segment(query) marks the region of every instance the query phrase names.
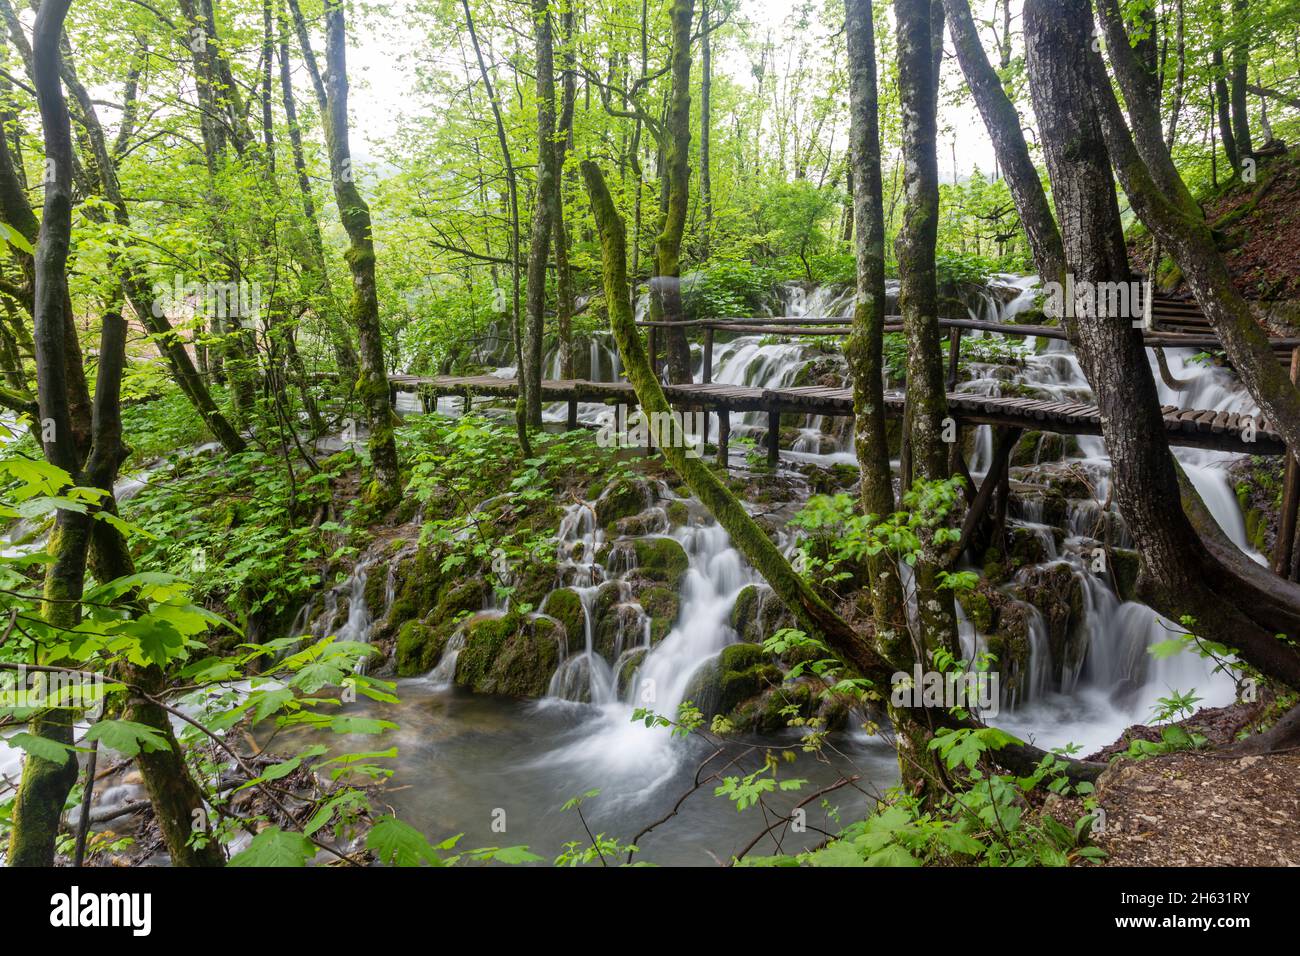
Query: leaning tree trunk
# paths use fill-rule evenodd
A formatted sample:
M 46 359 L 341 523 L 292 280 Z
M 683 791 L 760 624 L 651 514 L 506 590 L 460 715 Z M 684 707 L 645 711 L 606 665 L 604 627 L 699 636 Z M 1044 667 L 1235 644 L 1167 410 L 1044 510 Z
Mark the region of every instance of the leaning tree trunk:
M 1064 256 L 1061 237 L 1037 172 L 1029 153 L 1018 112 L 1008 96 L 998 75 L 990 65 L 977 32 L 967 0 L 945 0 L 949 28 L 961 67 L 983 119 L 1027 237 L 1041 282 L 1063 282 Z
M 890 687 L 899 667 L 882 656 L 867 640 L 826 604 L 809 582 L 799 575 L 731 491 L 700 458 L 689 455 L 681 444 L 671 442 L 661 450 L 669 465 L 726 531 L 741 554 L 760 574 L 809 635 L 822 640 L 882 693 Z M 611 330 L 643 414 L 666 416 L 672 412 L 639 339 L 628 294 L 625 228 L 597 164 L 587 159 L 581 166 L 600 238 L 604 289 L 609 308 Z M 1002 766 L 1017 773 L 1028 773 L 1047 756 L 1043 750 L 1027 744 L 1010 744 L 998 750 L 993 758 Z M 945 726 L 973 726 L 971 720 L 957 720 L 947 709 L 914 708 L 914 720 Z M 1105 765 L 1064 758 L 1067 776 L 1074 780 L 1095 779 Z
M 1209 530 L 1192 494 L 1193 522 L 1184 512 L 1177 468 L 1164 436 L 1158 396 L 1140 333 L 1127 316 L 1096 316 L 1067 302 L 1066 327 L 1099 405 L 1119 508 L 1143 555 L 1138 591 L 1155 608 L 1176 621 L 1185 615 L 1195 618 L 1195 632 L 1235 646 L 1243 658 L 1263 672 L 1295 687 L 1300 680 L 1300 654 L 1275 634 L 1300 635 L 1300 586 L 1244 570 L 1247 560 L 1238 551 L 1236 559 Z M 1067 10 L 1046 0 L 1027 0 L 1024 15 L 1030 85 L 1064 238 L 1068 266 L 1078 283 L 1126 281 L 1130 273 L 1099 114 L 1110 86 L 1098 56 L 1081 59 L 1076 52 L 1089 46 L 1089 19 L 1085 8 Z
M 709 0 L 701 0 L 700 29 L 701 59 L 700 139 L 700 194 L 702 213 L 701 261 L 709 257 L 713 220 L 713 200 L 711 174 L 711 106 L 712 82 L 712 50 Z
M 894 0 L 897 25 L 898 86 L 902 112 L 905 204 L 903 223 L 895 244 L 900 280 L 899 301 L 908 348 L 907 371 L 907 425 L 913 475 L 921 480 L 942 480 L 948 476 L 948 448 L 944 438 L 945 428 L 953 430 L 948 418 L 937 309 L 936 245 L 939 207 L 937 156 L 937 102 L 934 78 L 933 31 L 930 0 Z M 928 554 L 915 564 L 915 580 L 922 645 L 915 650 L 922 657 L 927 646 L 944 646 L 956 650 L 956 621 L 951 592 L 938 589 L 938 555 Z
M 650 319 L 679 322 L 684 318 L 680 285 L 680 262 L 681 248 L 688 212 L 691 92 L 690 87 L 691 54 L 690 49 L 693 20 L 693 0 L 672 0 L 670 11 L 672 30 L 671 72 L 672 82 L 666 121 L 663 130 L 663 182 L 668 192 L 660 232 L 656 242 L 656 273 L 652 283 Z M 667 330 L 667 364 L 670 382 L 676 383 L 691 382 L 692 372 L 690 351 L 683 329 L 670 326 Z
M 348 90 L 344 13 L 341 0 L 326 0 L 326 85 L 329 109 L 324 120 L 335 198 L 350 243 L 345 257 L 352 275 L 353 289 L 351 310 L 358 337 L 361 369 L 358 393 L 367 416 L 370 433 L 368 444 L 373 472 L 372 496 L 381 501 L 393 500 L 401 491 L 398 457 L 393 428 L 394 415 L 389 406 L 389 387 L 384 359 L 375 274 L 375 258 L 370 211 L 355 182 L 350 151 L 347 108 Z
M 1092 53 L 1088 60 L 1099 71 L 1094 83 L 1103 133 L 1120 182 L 1140 220 L 1153 232 L 1175 261 L 1254 400 L 1292 449 L 1300 448 L 1300 392 L 1275 357 L 1266 332 L 1255 319 L 1250 306 L 1238 291 L 1199 207 L 1184 184 L 1164 144 L 1158 111 L 1140 98 L 1140 66 L 1131 47 L 1115 0 L 1099 0 L 1098 6 L 1106 32 L 1111 60 L 1129 106 L 1132 135 L 1124 122 L 1100 57 Z
M 556 142 L 556 116 L 552 34 L 548 0 L 533 0 L 533 15 L 536 46 L 537 129 L 538 135 L 537 196 L 534 212 L 527 267 L 526 327 L 524 345 L 524 365 L 520 372 L 520 380 L 527 379 L 527 422 L 531 428 L 541 428 L 542 402 L 541 390 L 547 265 L 552 236 L 558 216 L 560 178 L 558 167 L 559 155 Z

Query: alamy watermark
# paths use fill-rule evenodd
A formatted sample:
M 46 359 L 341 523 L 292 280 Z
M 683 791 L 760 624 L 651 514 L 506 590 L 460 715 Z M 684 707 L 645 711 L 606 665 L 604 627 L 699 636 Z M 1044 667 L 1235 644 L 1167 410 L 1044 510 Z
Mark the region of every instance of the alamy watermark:
M 647 415 L 639 409 L 629 412 L 627 406 L 617 405 L 614 420 L 604 424 L 597 430 L 596 441 L 598 446 L 604 448 L 683 448 L 687 457 L 700 458 L 709 416 L 704 412 L 654 412 Z
M 152 311 L 155 317 L 186 315 L 193 315 L 219 319 L 256 319 L 261 313 L 261 284 L 244 280 L 216 282 L 188 282 L 178 273 L 170 284 L 156 283 L 153 287 Z
M 891 675 L 891 704 L 898 708 L 950 708 L 961 707 L 976 711 L 986 717 L 996 717 L 1000 708 L 1000 681 L 997 671 L 979 671 L 951 670 L 943 672 L 923 669 L 918 662 L 910 673 L 901 670 Z
M 1150 329 L 1152 322 L 1153 289 L 1149 280 L 1088 282 L 1076 282 L 1072 274 L 1066 274 L 1064 284 L 1053 281 L 1044 283 L 1042 287 L 1044 295 L 1043 311 L 1048 317 L 1122 318 L 1131 319 L 1134 328 Z
M 62 709 L 82 711 L 92 719 L 102 716 L 105 692 L 105 684 L 103 674 L 71 670 L 35 669 L 19 664 L 16 669 L 0 671 L 0 709 Z

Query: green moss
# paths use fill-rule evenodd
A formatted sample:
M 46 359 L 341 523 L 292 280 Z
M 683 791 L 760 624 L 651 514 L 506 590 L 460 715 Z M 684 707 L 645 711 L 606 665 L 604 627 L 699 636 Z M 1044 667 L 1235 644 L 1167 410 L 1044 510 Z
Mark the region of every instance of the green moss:
M 594 509 L 597 524 L 602 527 L 610 525 L 619 519 L 638 514 L 651 503 L 651 495 L 645 483 L 634 479 L 621 478 L 604 490 L 595 504 Z
M 421 620 L 412 620 L 403 624 L 397 635 L 395 655 L 398 676 L 417 676 L 428 672 L 436 665 L 457 625 L 451 622 L 436 626 Z
M 638 669 L 648 653 L 648 649 L 641 648 L 633 650 L 624 656 L 618 670 L 616 682 L 616 692 L 620 698 L 625 698 Z
M 554 622 L 543 617 L 526 617 L 512 612 L 499 618 L 485 617 L 471 623 L 466 636 L 466 642 L 457 659 L 455 680 L 457 684 L 478 693 L 533 697 L 545 696 L 551 677 L 559 663 L 559 628 Z
M 681 545 L 675 539 L 664 537 L 639 538 L 632 542 L 636 555 L 638 575 L 676 589 L 682 577 L 689 567 L 689 559 Z
M 567 647 L 570 654 L 582 649 L 585 645 L 585 615 L 580 595 L 571 588 L 564 587 L 551 592 L 546 599 L 543 609 L 545 613 L 559 621 L 567 639 Z
M 655 586 L 643 589 L 638 595 L 638 601 L 650 620 L 650 640 L 652 645 L 656 645 L 669 633 L 676 622 L 679 613 L 680 603 L 678 596 L 673 590 L 665 587 Z
M 958 600 L 968 619 L 980 634 L 987 634 L 993 629 L 994 611 L 987 594 L 978 590 L 958 594 Z
M 680 526 L 685 525 L 689 522 L 690 516 L 690 512 L 688 507 L 684 501 L 674 500 L 667 503 L 665 510 L 670 525 L 675 526 Z

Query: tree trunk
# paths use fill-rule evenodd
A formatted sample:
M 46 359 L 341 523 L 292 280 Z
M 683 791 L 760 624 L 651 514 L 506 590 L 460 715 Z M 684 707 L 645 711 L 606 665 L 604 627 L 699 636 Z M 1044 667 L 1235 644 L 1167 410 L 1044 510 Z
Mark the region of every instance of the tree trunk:
M 907 373 L 908 432 L 912 478 L 931 481 L 947 478 L 948 448 L 943 438 L 948 411 L 937 310 L 937 284 L 935 259 L 939 204 L 936 145 L 937 110 L 931 0 L 895 0 L 898 40 L 898 86 L 903 120 L 902 133 L 904 165 L 905 210 L 895 247 L 900 279 L 899 302 L 908 348 Z M 914 568 L 923 647 L 916 649 L 920 657 L 927 646 L 956 647 L 956 621 L 951 592 L 938 589 L 938 555 L 926 554 Z
M 668 111 L 663 134 L 663 181 L 667 191 L 660 233 L 656 242 L 656 274 L 652 283 L 651 318 L 676 322 L 684 320 L 680 284 L 680 255 L 688 208 L 690 132 L 690 47 L 693 21 L 693 0 L 672 0 L 670 11 L 672 30 L 671 70 L 672 80 Z M 672 383 L 690 383 L 692 372 L 690 351 L 683 329 L 669 326 L 666 337 L 669 378 Z
M 1253 150 L 1249 121 L 1247 89 L 1249 52 L 1249 43 L 1246 0 L 1232 0 L 1233 26 L 1235 35 L 1231 53 L 1231 71 L 1230 82 L 1232 125 L 1238 156 L 1243 159 L 1252 156 Z
M 335 197 L 350 244 L 346 256 L 353 282 L 352 317 L 358 335 L 361 371 L 358 392 L 366 413 L 370 430 L 368 442 L 374 479 L 371 492 L 378 501 L 392 501 L 401 493 L 398 457 L 393 431 L 394 416 L 389 406 L 389 391 L 383 352 L 375 276 L 375 260 L 370 212 L 356 185 L 350 150 L 347 107 L 346 38 L 342 0 L 326 0 L 326 84 L 329 109 L 324 119 Z
M 712 61 L 710 11 L 709 0 L 701 0 L 701 73 L 700 170 L 700 195 L 702 208 L 703 230 L 701 241 L 701 260 L 707 260 L 709 255 L 713 216 L 710 151 L 711 124 Z
M 1025 140 L 1020 119 L 997 74 L 989 64 L 975 26 L 967 0 L 945 0 L 949 29 L 963 73 L 982 116 L 1026 233 L 1041 282 L 1063 281 L 1064 255 L 1060 234 Z
M 350 389 L 357 377 L 359 360 L 347 328 L 336 311 L 312 185 L 307 172 L 302 136 L 292 84 L 287 22 L 282 22 L 278 53 L 281 91 L 296 180 L 298 184 L 309 250 L 304 259 L 310 266 L 309 277 L 316 287 L 317 306 L 326 327 L 341 378 Z
M 461 0 L 467 29 L 494 118 L 498 144 L 501 151 L 507 185 L 508 211 L 511 229 L 511 252 L 510 257 L 512 284 L 511 332 L 514 349 L 519 385 L 515 416 L 518 440 L 526 455 L 531 455 L 526 416 L 527 398 L 527 378 L 524 374 L 523 344 L 520 323 L 521 308 L 520 295 L 520 229 L 517 178 L 510 151 L 500 105 L 479 44 L 472 14 L 467 0 Z
M 558 218 L 560 180 L 558 167 L 559 147 L 556 141 L 556 117 L 552 35 L 548 0 L 532 0 L 536 49 L 537 126 L 538 138 L 537 192 L 528 257 L 524 364 L 519 378 L 527 378 L 527 422 L 531 428 L 541 428 L 542 397 L 541 393 L 546 283 L 546 270 L 553 229 Z
M 1269 581 L 1243 567 L 1250 561 L 1213 533 L 1195 495 L 1183 495 L 1193 511 L 1191 520 L 1180 505 L 1180 478 L 1166 441 L 1153 439 L 1164 434 L 1157 392 L 1139 332 L 1127 316 L 1096 316 L 1067 302 L 1066 328 L 1101 409 L 1103 435 L 1111 461 L 1119 508 L 1143 555 L 1138 592 L 1160 612 L 1176 621 L 1186 614 L 1195 619 L 1194 632 L 1236 646 L 1242 657 L 1264 672 L 1294 687 L 1300 679 L 1300 654 L 1273 635 L 1300 633 L 1300 588 L 1265 574 Z M 1097 54 L 1081 60 L 1077 50 L 1090 49 L 1089 20 L 1085 7 L 1067 9 L 1046 0 L 1026 0 L 1024 17 L 1031 92 L 1044 144 L 1069 267 L 1078 282 L 1125 281 L 1130 274 L 1106 151 L 1100 114 L 1110 87 Z

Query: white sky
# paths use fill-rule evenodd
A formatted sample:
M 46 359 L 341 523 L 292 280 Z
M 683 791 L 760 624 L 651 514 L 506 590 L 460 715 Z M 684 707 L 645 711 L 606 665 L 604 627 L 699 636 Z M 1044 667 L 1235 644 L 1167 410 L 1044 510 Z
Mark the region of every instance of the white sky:
M 421 99 L 415 95 L 414 52 L 429 47 L 429 39 L 407 25 L 415 19 L 405 15 L 410 0 L 389 0 L 386 17 L 375 13 L 350 23 L 349 71 L 353 86 L 352 107 L 356 153 L 363 157 L 372 155 L 377 145 L 395 134 L 403 118 L 422 107 Z M 977 110 L 971 105 L 959 108 L 940 102 L 938 159 L 941 181 L 953 180 L 953 144 L 955 139 L 957 176 L 965 179 L 977 166 L 987 174 L 994 168 L 993 150 Z M 770 27 L 775 37 L 798 4 L 795 0 L 742 0 L 741 12 L 761 32 Z M 739 54 L 719 58 L 714 68 L 746 83 L 752 82 L 747 61 Z M 944 88 L 953 90 L 963 81 L 949 45 L 944 68 Z

